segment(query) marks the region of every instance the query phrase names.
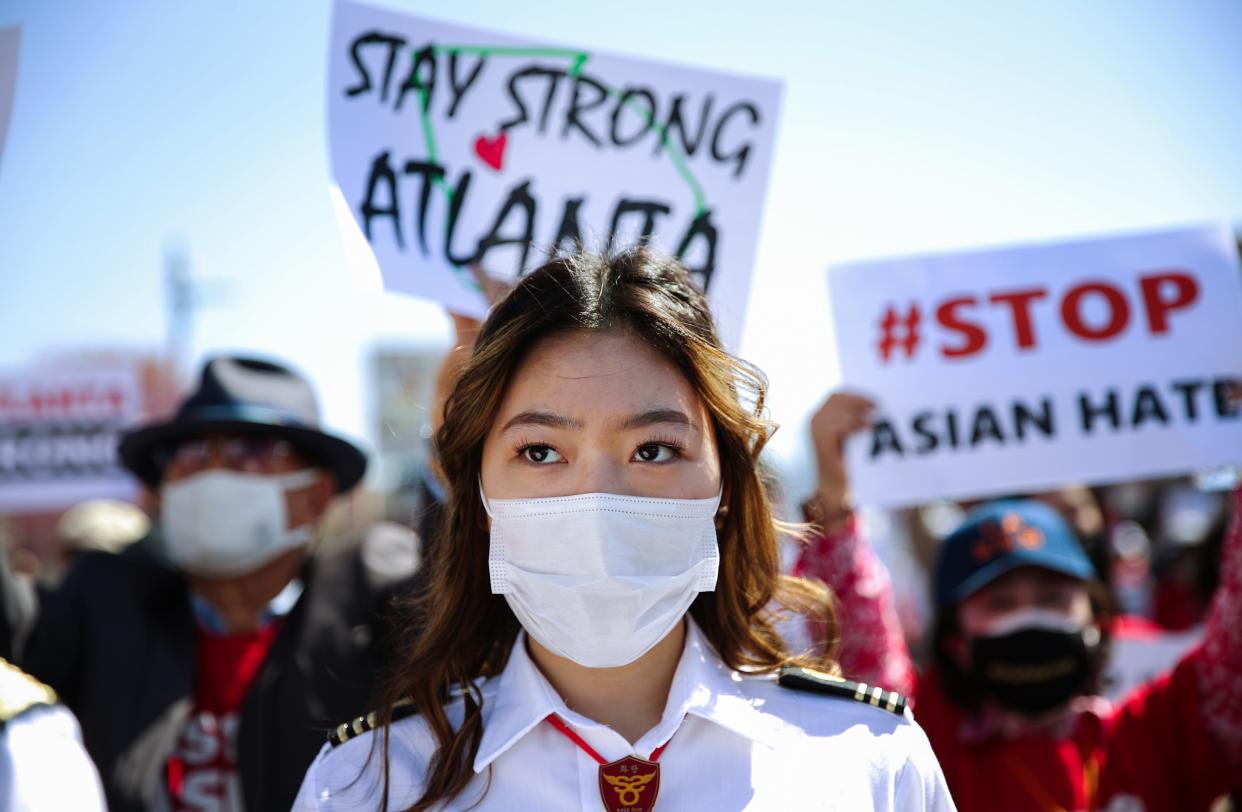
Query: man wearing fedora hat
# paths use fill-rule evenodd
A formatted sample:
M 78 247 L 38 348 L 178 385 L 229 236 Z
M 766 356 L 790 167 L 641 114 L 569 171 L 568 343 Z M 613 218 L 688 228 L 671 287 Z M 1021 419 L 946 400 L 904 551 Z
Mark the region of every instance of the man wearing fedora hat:
M 199 384 L 171 420 L 142 426 L 122 437 L 119 459 L 155 493 L 159 517 L 150 536 L 119 553 L 87 552 L 77 559 L 60 589 L 47 600 L 28 646 L 23 667 L 53 687 L 80 721 L 86 746 L 99 769 L 111 810 L 273 810 L 288 808 L 329 727 L 368 711 L 373 677 L 384 663 L 388 602 L 409 587 L 417 559 L 417 537 L 391 524 L 370 530 L 359 542 L 331 552 L 312 549 L 319 523 L 334 496 L 350 491 L 365 473 L 366 457 L 354 445 L 321 429 L 314 394 L 307 380 L 277 363 L 225 356 L 206 363 Z

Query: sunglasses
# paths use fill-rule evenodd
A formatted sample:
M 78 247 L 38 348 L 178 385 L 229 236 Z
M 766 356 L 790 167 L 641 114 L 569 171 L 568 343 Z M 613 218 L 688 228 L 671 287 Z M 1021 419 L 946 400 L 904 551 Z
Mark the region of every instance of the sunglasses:
M 209 437 L 188 439 L 162 450 L 158 458 L 164 473 L 173 472 L 182 476 L 198 472 L 214 466 L 242 472 L 265 473 L 287 470 L 291 463 L 302 463 L 302 457 L 291 443 L 283 439 L 259 435 L 241 436 Z

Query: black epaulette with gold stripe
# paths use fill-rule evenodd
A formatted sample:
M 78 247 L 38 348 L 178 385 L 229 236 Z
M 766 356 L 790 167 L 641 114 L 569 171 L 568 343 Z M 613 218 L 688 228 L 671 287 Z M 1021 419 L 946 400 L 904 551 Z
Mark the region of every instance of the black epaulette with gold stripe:
M 781 669 L 778 682 L 782 687 L 825 694 L 847 698 L 866 703 L 902 716 L 907 706 L 907 699 L 898 693 L 864 683 L 855 682 L 822 672 L 802 667 L 788 666 Z
M 328 742 L 334 747 L 363 734 L 380 726 L 382 718 L 377 711 L 373 711 L 363 716 L 357 717 L 353 721 L 340 724 L 328 733 Z M 392 721 L 397 721 L 417 714 L 417 710 L 410 699 L 402 699 L 393 706 Z
M 30 709 L 38 706 L 55 705 L 58 701 L 55 693 L 51 688 L 35 679 L 0 657 L 0 730 L 10 721 Z

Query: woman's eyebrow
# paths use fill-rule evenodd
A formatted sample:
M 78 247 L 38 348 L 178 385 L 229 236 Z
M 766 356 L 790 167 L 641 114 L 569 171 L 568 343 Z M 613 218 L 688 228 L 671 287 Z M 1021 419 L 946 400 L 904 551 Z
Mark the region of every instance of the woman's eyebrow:
M 506 431 L 517 426 L 540 426 L 563 429 L 580 430 L 584 425 L 581 420 L 552 413 L 528 410 L 519 413 L 510 419 L 502 428 L 502 432 Z
M 627 430 L 659 424 L 671 424 L 683 426 L 692 429 L 698 429 L 693 421 L 683 412 L 677 409 L 661 408 L 629 416 L 621 424 L 621 430 Z

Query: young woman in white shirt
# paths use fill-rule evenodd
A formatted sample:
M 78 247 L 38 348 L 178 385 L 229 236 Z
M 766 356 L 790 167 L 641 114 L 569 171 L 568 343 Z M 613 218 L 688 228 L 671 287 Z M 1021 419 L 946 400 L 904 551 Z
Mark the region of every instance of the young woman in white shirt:
M 380 711 L 339 727 L 309 770 L 294 809 L 476 810 L 660 810 L 953 809 L 939 767 L 899 696 L 837 679 L 832 661 L 789 650 L 778 629 L 782 611 L 831 621 L 829 595 L 821 586 L 780 575 L 777 537 L 758 454 L 774 427 L 762 417 L 766 382 L 759 370 L 723 351 L 704 296 L 677 262 L 640 250 L 609 258 L 585 254 L 554 260 L 523 279 L 491 313 L 448 401 L 436 444 L 450 494 L 445 532 L 436 548 L 429 588 L 412 611 L 422 629 L 412 629 L 403 667 L 390 679 Z

